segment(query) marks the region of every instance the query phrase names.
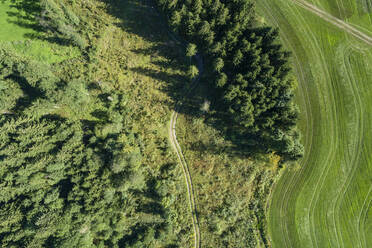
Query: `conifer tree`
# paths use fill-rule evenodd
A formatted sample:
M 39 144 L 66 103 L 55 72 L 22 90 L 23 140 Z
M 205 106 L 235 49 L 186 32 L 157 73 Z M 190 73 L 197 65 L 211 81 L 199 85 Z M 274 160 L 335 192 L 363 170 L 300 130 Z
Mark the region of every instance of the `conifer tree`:
M 181 34 L 186 40 L 194 42 L 198 50 L 203 52 L 206 65 L 214 72 L 211 80 L 219 90 L 222 102 L 234 123 L 234 131 L 243 136 L 248 136 L 254 139 L 263 146 L 262 150 L 279 154 L 285 159 L 297 159 L 302 156 L 302 149 L 299 141 L 299 135 L 293 131 L 296 125 L 297 115 L 291 106 L 293 105 L 293 92 L 294 88 L 289 61 L 290 53 L 284 50 L 278 39 L 278 30 L 268 26 L 260 26 L 256 20 L 253 2 L 246 0 L 236 0 L 232 1 L 212 0 L 205 1 L 193 0 L 158 0 L 157 2 L 170 17 L 173 28 Z M 278 132 L 284 134 L 279 136 L 274 135 Z M 188 74 L 196 74 L 191 72 L 191 67 Z

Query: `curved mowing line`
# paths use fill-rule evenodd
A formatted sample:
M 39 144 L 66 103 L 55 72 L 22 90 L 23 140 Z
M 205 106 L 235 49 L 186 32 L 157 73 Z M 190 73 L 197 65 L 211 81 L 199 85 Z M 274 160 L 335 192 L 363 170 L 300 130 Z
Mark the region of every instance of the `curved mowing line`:
M 372 197 L 368 202 L 368 206 L 365 208 L 367 200 L 368 199 L 370 194 L 372 191 L 372 185 L 371 185 L 366 197 L 365 197 L 358 219 L 357 224 L 358 232 L 358 236 L 360 241 L 361 247 L 363 247 L 360 236 L 360 230 L 362 230 L 363 242 L 364 240 L 363 245 L 364 243 L 366 248 L 367 246 L 367 242 L 365 237 L 364 226 L 365 221 L 367 218 L 368 211 L 370 207 L 371 201 L 372 203 Z M 361 222 L 361 218 L 362 214 L 364 211 L 366 208 L 365 213 L 363 218 L 363 222 Z
M 327 103 L 331 102 L 330 108 L 325 110 L 325 113 L 330 113 L 328 122 L 334 127 L 330 129 L 330 133 L 328 136 L 333 140 L 328 148 L 328 154 L 325 160 L 319 162 L 326 166 L 321 166 L 322 169 L 317 179 L 313 193 L 309 204 L 309 208 L 307 216 L 311 227 L 307 230 L 311 233 L 310 234 L 312 246 L 318 247 L 315 223 L 315 214 L 316 206 L 318 203 L 319 197 L 325 182 L 327 176 L 332 166 L 331 161 L 335 160 L 337 148 L 339 143 L 337 137 L 340 132 L 339 127 L 335 125 L 337 118 L 336 112 L 335 108 L 336 104 L 334 90 L 328 90 L 329 87 L 334 88 L 334 85 L 326 85 L 328 86 L 326 90 L 327 94 L 321 99 L 319 99 L 322 103 L 323 106 L 329 105 Z M 321 51 L 321 49 L 317 40 L 317 39 L 309 26 L 302 16 L 297 8 L 298 15 L 303 19 L 303 25 L 309 29 L 308 35 L 315 42 L 313 42 L 315 50 Z M 323 53 L 321 53 L 319 62 L 321 63 L 324 70 L 325 79 L 330 80 L 331 78 L 330 73 L 326 64 L 326 60 Z M 304 188 L 309 184 L 310 184 L 311 180 L 308 180 L 306 184 L 302 187 Z M 319 89 L 318 92 L 322 92 L 322 89 Z
M 342 187 L 344 187 L 345 183 L 347 183 L 347 185 L 342 195 L 346 195 L 345 194 L 351 182 L 352 174 L 353 176 L 356 170 L 356 166 L 354 166 L 350 176 L 349 175 L 349 179 L 344 183 Z M 358 99 L 358 103 L 360 104 L 357 104 L 359 107 L 357 112 L 358 116 L 363 116 L 363 114 L 360 96 L 357 90 Z M 362 137 L 363 126 L 363 122 L 359 122 L 359 138 L 358 147 L 360 147 L 362 141 L 361 137 Z M 355 162 L 357 161 L 360 154 L 361 153 L 356 154 L 354 151 L 354 156 L 353 161 Z M 354 78 L 353 89 L 353 93 L 355 99 L 355 80 Z M 340 198 L 340 195 L 337 196 L 334 208 L 336 207 L 336 205 Z M 338 231 L 336 231 L 336 232 L 337 242 L 338 240 Z M 334 226 L 336 229 L 337 230 L 338 225 L 334 224 Z M 340 237 L 343 245 L 342 235 L 340 235 Z M 313 224 L 313 230 L 315 230 L 315 226 Z M 315 238 L 316 240 L 316 236 L 314 236 Z M 360 119 L 358 118 L 357 118 L 358 120 Z M 335 213 L 333 216 L 334 217 Z
M 335 134 L 330 135 L 335 141 L 330 143 L 333 145 L 329 148 L 329 152 L 327 157 L 325 161 L 322 161 L 322 164 L 328 165 L 321 168 L 323 168 L 315 186 L 315 190 L 311 197 L 310 205 L 307 218 L 312 228 L 308 229 L 308 232 L 310 232 L 310 240 L 312 245 L 318 247 L 317 238 L 315 231 L 316 230 L 314 222 L 314 213 L 315 207 L 318 201 L 320 191 L 323 186 L 326 177 L 331 167 L 330 161 L 335 157 L 336 153 L 336 149 L 331 147 L 337 147 L 338 141 Z M 334 104 L 329 105 L 333 108 L 329 110 L 332 113 L 336 112 L 331 110 L 335 107 L 335 96 L 334 98 L 331 90 L 331 95 L 326 99 L 322 99 L 323 102 L 328 100 L 329 98 Z M 303 171 L 297 176 L 300 177 L 297 181 L 292 187 L 293 191 L 296 189 L 296 185 L 301 184 L 301 176 L 305 172 Z M 308 33 L 310 39 L 316 41 L 316 38 L 312 32 Z M 321 54 L 321 62 L 324 66 L 321 68 L 327 68 L 325 64 L 325 59 L 323 58 L 323 54 Z M 331 128 L 331 133 L 339 133 L 337 125 L 336 127 L 337 130 L 333 130 L 336 128 Z M 315 45 L 317 50 L 321 50 L 320 49 L 318 42 L 314 42 L 314 47 Z M 328 69 L 323 73 L 326 74 L 327 78 L 330 78 Z M 304 27 L 308 27 L 305 20 L 303 20 Z M 308 181 L 304 183 L 303 188 L 305 185 L 311 183 Z M 336 114 L 333 114 L 332 119 L 336 118 Z M 306 164 L 308 162 L 303 160 L 302 164 Z M 298 15 L 303 19 L 299 12 Z M 332 120 L 331 123 L 335 123 Z M 301 167 L 304 168 L 305 166 Z
M 296 185 L 303 183 L 303 178 L 300 177 L 304 173 L 305 167 L 300 167 L 299 171 L 292 173 L 287 187 L 280 188 L 282 193 L 284 189 L 284 195 L 281 201 L 280 206 L 280 216 L 285 216 L 285 213 L 288 209 L 289 200 L 291 197 L 293 192 L 296 188 Z M 304 97 L 306 103 L 305 104 L 306 118 L 307 126 L 313 126 L 312 122 L 313 122 L 312 112 L 310 110 L 310 98 L 308 92 L 308 84 L 300 84 L 299 87 L 301 88 L 300 92 Z M 285 247 L 292 247 L 291 243 L 289 236 L 288 223 L 284 220 L 279 222 L 280 226 L 280 230 L 284 239 Z M 313 130 L 309 128 L 306 131 L 306 147 L 311 151 L 313 143 L 312 141 L 313 135 Z M 299 70 L 298 73 L 304 82 L 305 80 L 305 74 L 302 67 L 300 65 L 299 59 L 296 53 L 294 53 L 295 61 L 298 65 L 295 69 Z M 266 12 L 272 19 L 279 27 L 279 23 L 275 17 L 271 13 L 271 9 L 266 2 L 263 2 L 264 6 L 263 6 L 267 11 Z M 282 34 L 283 38 L 289 46 L 293 48 L 287 36 L 283 32 Z M 309 159 L 309 153 L 306 153 L 304 158 L 302 159 L 302 163 L 306 163 Z
M 355 106 L 356 112 L 357 129 L 358 133 L 354 136 L 357 141 L 353 150 L 353 152 L 351 152 L 352 156 L 350 159 L 350 164 L 353 165 L 351 170 L 348 175 L 346 180 L 344 181 L 334 202 L 333 207 L 333 224 L 337 231 L 336 235 L 337 239 L 340 238 L 341 240 L 342 247 L 344 247 L 344 244 L 342 236 L 342 230 L 339 230 L 340 226 L 336 220 L 339 220 L 340 214 L 340 206 L 345 196 L 354 176 L 359 164 L 358 161 L 360 160 L 361 152 L 358 152 L 362 144 L 362 136 L 364 128 L 364 113 L 360 94 L 356 85 L 356 81 L 352 73 L 348 72 L 351 67 L 350 62 L 347 58 L 351 52 L 352 46 L 350 43 L 349 46 L 345 48 L 343 59 L 343 68 L 346 74 L 347 80 L 350 84 Z
M 279 192 L 275 194 L 279 194 L 284 197 L 280 200 L 278 200 L 279 204 L 278 205 L 280 210 L 279 213 L 279 218 L 285 217 L 284 213 L 291 213 L 291 211 L 285 208 L 294 203 L 287 201 L 292 198 L 291 195 L 296 192 L 295 187 L 303 182 L 300 177 L 303 166 L 299 171 L 292 174 L 288 179 L 288 186 L 278 188 Z M 361 140 L 363 128 L 363 121 L 358 119 L 363 118 L 363 107 L 361 104 L 361 98 L 356 86 L 356 82 L 354 78 L 354 81 L 350 82 L 352 88 L 352 92 L 353 98 L 357 108 L 357 117 L 358 121 L 356 124 L 358 127 L 358 141 L 354 142 L 354 149 L 352 148 L 353 151 L 357 151 L 357 150 L 361 145 Z M 348 172 L 349 178 L 343 182 L 341 187 L 337 194 L 336 201 L 333 202 L 333 210 L 336 206 L 340 206 L 339 202 L 343 199 L 351 183 L 353 175 L 355 174 L 356 168 L 353 167 L 351 171 Z M 282 242 L 284 242 L 285 247 L 292 247 L 290 244 L 292 243 L 289 237 L 288 233 L 290 229 L 288 228 L 289 222 L 284 220 L 282 221 L 279 220 L 277 224 L 279 224 L 282 234 Z M 314 192 L 311 202 L 310 212 L 313 214 L 308 213 L 311 220 L 311 228 L 310 232 L 316 230 L 315 225 L 314 219 L 315 215 L 315 207 L 318 203 L 319 199 L 319 193 Z M 333 228 L 335 231 L 338 246 L 340 246 L 339 235 L 341 236 L 341 245 L 344 246 L 342 238 L 340 226 L 335 223 L 335 216 L 339 216 L 340 211 L 334 211 L 332 216 L 334 221 Z M 316 191 L 320 191 L 323 186 L 326 175 L 327 176 L 330 166 L 326 166 L 329 168 L 322 170 L 322 176 L 318 180 L 316 187 Z M 274 21 L 274 23 L 278 23 L 278 19 L 271 14 L 272 8 L 267 7 L 269 3 L 264 2 L 261 6 L 263 6 L 266 11 L 266 14 L 270 16 Z M 353 152 L 347 160 L 355 163 L 360 160 L 360 153 Z M 332 106 L 335 106 L 335 97 L 337 94 L 336 89 L 334 89 L 336 94 L 335 96 L 333 93 L 326 98 L 330 101 L 334 103 Z M 335 126 L 335 120 L 332 125 L 334 128 L 329 129 L 338 133 L 340 132 L 333 129 L 339 130 L 340 126 Z M 333 107 L 326 112 L 331 111 L 333 117 L 332 119 L 336 120 L 336 114 Z M 312 232 L 311 243 L 315 240 L 315 244 L 318 245 L 316 241 L 317 236 Z M 332 154 L 336 154 L 334 149 L 330 149 L 334 151 L 328 155 L 328 159 Z M 329 85 L 328 89 L 334 88 L 336 85 Z M 294 53 L 295 57 L 295 61 L 298 62 L 297 54 Z M 322 57 L 321 61 L 324 66 L 325 61 Z M 332 138 L 338 141 L 335 135 L 332 135 Z M 335 147 L 334 142 L 332 142 L 332 147 Z M 282 36 L 286 39 L 285 35 L 283 33 Z M 341 27 L 344 31 L 348 32 L 348 31 Z M 306 158 L 301 162 L 304 163 Z M 315 34 L 307 34 L 313 36 Z M 302 88 L 300 84 L 301 90 L 303 90 L 303 86 Z M 316 46 L 320 45 L 317 42 Z M 298 73 L 301 77 L 302 74 Z M 371 45 L 372 43 L 366 43 Z M 329 72 L 327 69 L 327 75 Z M 314 201 L 316 195 L 318 195 Z M 323 53 L 321 55 L 323 58 Z M 322 164 L 325 162 L 323 160 Z M 339 27 L 339 25 L 335 25 Z M 300 69 L 302 71 L 301 66 Z
M 357 219 L 356 228 L 357 235 L 359 238 L 358 237 L 360 247 L 363 247 L 362 240 L 360 237 L 361 236 L 359 226 L 360 228 L 360 220 L 361 214 L 365 205 L 365 202 L 369 195 L 372 188 L 371 187 L 366 197 L 363 202 L 359 216 Z M 365 111 L 364 104 L 363 106 L 362 102 L 359 92 L 358 94 L 358 98 L 360 106 L 361 113 L 361 117 L 360 118 L 361 121 L 360 126 L 361 124 L 360 131 L 364 130 L 364 118 L 363 118 Z M 364 54 L 366 54 L 365 49 L 361 49 L 352 45 L 351 44 L 351 48 L 360 52 Z M 362 131 L 359 135 L 360 139 L 359 140 L 359 147 L 362 147 Z M 362 230 L 363 242 L 364 243 L 366 243 L 366 240 L 364 230 Z M 351 68 L 350 59 L 349 59 L 345 62 L 348 64 L 348 68 Z M 358 88 L 356 84 L 357 83 L 355 79 L 353 80 L 354 84 L 354 88 Z M 349 179 L 349 183 L 348 188 L 350 185 L 352 180 L 353 174 Z M 357 155 L 359 155 L 358 159 L 360 160 L 360 158 L 361 152 Z M 354 77 L 353 74 L 349 74 L 353 77 Z M 353 212 L 354 218 L 356 218 L 356 217 Z M 360 149 L 358 150 L 362 150 L 364 149 Z M 367 211 L 368 213 L 368 209 L 367 207 Z
M 355 28 L 347 23 L 333 16 L 328 13 L 309 3 L 301 0 L 291 0 L 291 1 L 317 15 L 323 19 L 324 20 L 336 26 L 352 35 L 357 38 L 372 46 L 372 37 L 371 37 L 360 31 Z

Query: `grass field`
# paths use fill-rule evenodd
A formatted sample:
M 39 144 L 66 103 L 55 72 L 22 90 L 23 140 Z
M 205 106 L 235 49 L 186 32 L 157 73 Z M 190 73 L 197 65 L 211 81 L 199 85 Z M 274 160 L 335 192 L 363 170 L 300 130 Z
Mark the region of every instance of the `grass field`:
M 23 40 L 28 33 L 33 32 L 35 32 L 31 29 L 18 25 L 17 22 L 20 18 L 11 13 L 20 13 L 18 14 L 25 17 L 25 13 L 23 12 L 18 11 L 16 8 L 12 7 L 13 5 L 11 1 L 0 1 L 0 40 L 5 41 L 10 41 Z
M 360 30 L 370 34 L 372 34 L 372 2 L 369 0 L 309 0 L 305 0 L 317 6 L 326 11 L 334 16 L 343 20 L 351 24 Z
M 299 83 L 297 98 L 302 113 L 300 126 L 303 132 L 306 153 L 298 169 L 287 170 L 276 185 L 272 194 L 272 198 L 268 212 L 269 232 L 273 247 L 369 247 L 372 243 L 372 211 L 371 207 L 372 197 L 372 129 L 372 47 L 365 45 L 341 30 L 324 21 L 319 17 L 286 0 L 265 0 L 258 2 L 258 8 L 267 23 L 280 27 L 282 40 L 293 53 L 294 72 Z M 326 10 L 336 7 L 329 5 Z
M 68 46 L 64 46 L 39 39 L 32 39 L 31 37 L 38 33 L 33 29 L 35 22 L 32 13 L 27 12 L 27 6 L 23 6 L 19 3 L 23 1 L 2 0 L 0 3 L 0 42 L 9 44 L 11 46 L 22 55 L 29 56 L 39 61 L 42 61 L 48 63 L 53 63 L 62 61 L 68 58 L 76 57 L 80 55 L 79 51 L 76 47 Z M 25 1 L 23 2 L 27 3 L 29 2 Z

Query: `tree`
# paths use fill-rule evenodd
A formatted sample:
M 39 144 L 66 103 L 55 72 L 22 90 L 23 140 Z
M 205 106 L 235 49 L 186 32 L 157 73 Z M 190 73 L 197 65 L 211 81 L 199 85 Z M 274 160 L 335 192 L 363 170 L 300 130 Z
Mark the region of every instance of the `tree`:
M 199 15 L 203 8 L 203 4 L 202 0 L 194 0 L 192 4 L 192 11 L 195 15 Z
M 50 67 L 20 56 L 9 48 L 0 47 L 0 106 L 5 110 L 14 109 L 14 114 L 0 114 L 0 203 L 0 242 L 3 247 L 116 247 L 120 245 L 129 246 L 125 238 L 135 233 L 141 223 L 141 229 L 151 239 L 155 235 L 150 229 L 159 230 L 165 220 L 148 204 L 147 209 L 141 208 L 138 203 L 152 201 L 148 182 L 152 178 L 141 168 L 142 159 L 138 133 L 132 132 L 131 128 L 125 125 L 129 110 L 125 103 L 127 97 L 121 92 L 103 88 L 99 90 L 87 88 L 85 80 L 63 80 L 54 75 Z
M 195 44 L 191 43 L 190 42 L 187 46 L 186 51 L 186 55 L 189 59 L 189 63 L 191 64 L 191 58 L 197 54 L 197 48 Z
M 297 117 L 292 111 L 294 87 L 289 62 L 290 53 L 284 50 L 278 39 L 278 30 L 274 28 L 260 25 L 255 18 L 254 4 L 250 1 L 244 0 L 225 1 L 217 0 L 202 1 L 180 0 L 169 8 L 166 2 L 170 1 L 157 0 L 160 6 L 172 16 L 177 16 L 178 12 L 182 13 L 181 21 L 176 21 L 174 28 L 188 41 L 194 42 L 198 51 L 202 51 L 206 67 L 214 73 L 210 81 L 214 82 L 220 96 L 221 106 L 226 106 L 226 112 L 230 112 L 229 125 L 233 121 L 234 132 L 257 139 L 257 143 L 264 144 L 263 151 L 272 151 L 284 157 L 300 157 L 293 154 L 302 154 L 298 136 L 292 134 L 292 130 L 296 125 Z M 287 139 L 274 142 L 272 132 L 280 129 L 284 132 L 280 139 Z M 191 78 L 197 77 L 196 68 L 190 67 L 189 74 Z M 195 53 L 190 51 L 197 49 L 188 45 L 187 56 L 191 58 Z M 281 142 L 288 145 L 274 145 Z M 171 17 L 178 20 L 179 18 Z
M 239 49 L 235 54 L 233 58 L 233 62 L 232 60 L 234 66 L 238 66 L 243 60 L 244 56 L 242 52 Z
M 199 72 L 198 68 L 194 65 L 192 65 L 189 67 L 188 74 L 191 79 L 194 79 L 198 76 Z
M 224 62 L 222 58 L 217 58 L 214 62 L 213 67 L 214 71 L 218 72 L 222 72 L 220 71 L 222 70 L 224 66 Z
M 220 73 L 217 78 L 216 86 L 220 88 L 221 88 L 226 85 L 228 78 L 227 80 L 227 75 L 224 73 Z
M 175 27 L 179 26 L 181 23 L 182 17 L 180 11 L 174 11 L 172 14 L 171 18 L 170 19 L 171 25 Z

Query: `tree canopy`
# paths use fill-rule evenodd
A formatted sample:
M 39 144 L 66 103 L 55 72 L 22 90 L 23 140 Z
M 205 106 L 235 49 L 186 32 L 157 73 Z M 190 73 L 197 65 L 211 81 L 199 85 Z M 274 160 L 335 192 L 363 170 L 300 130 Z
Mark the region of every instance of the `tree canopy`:
M 303 148 L 299 141 L 299 133 L 296 127 L 299 112 L 293 102 L 293 92 L 296 86 L 291 73 L 290 59 L 290 53 L 284 50 L 279 41 L 278 30 L 271 27 L 259 25 L 255 18 L 254 4 L 247 0 L 236 0 L 232 1 L 222 0 L 195 1 L 181 0 L 157 0 L 158 5 L 168 15 L 170 24 L 185 40 L 194 42 L 197 47 L 192 50 L 190 44 L 187 51 L 196 50 L 202 52 L 209 67 L 210 81 L 214 82 L 216 93 L 220 98 L 221 105 L 226 106 L 225 110 L 230 116 L 232 127 L 240 136 L 255 140 L 257 145 L 261 145 L 265 152 L 275 152 L 287 160 L 295 160 L 303 156 Z
M 140 234 L 153 235 L 153 232 L 139 232 L 150 228 L 159 229 L 164 220 L 151 209 L 154 200 L 147 196 L 149 175 L 141 166 L 141 149 L 137 139 L 137 134 L 130 131 L 130 127 L 125 126 L 125 117 L 130 110 L 126 107 L 126 96 L 122 93 L 92 85 L 77 79 L 66 82 L 55 76 L 52 69 L 47 65 L 23 58 L 14 53 L 7 47 L 0 47 L 0 192 L 0 242 L 3 247 L 116 247 L 125 245 Z

